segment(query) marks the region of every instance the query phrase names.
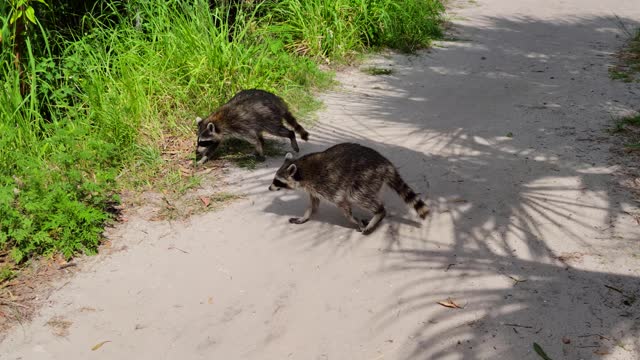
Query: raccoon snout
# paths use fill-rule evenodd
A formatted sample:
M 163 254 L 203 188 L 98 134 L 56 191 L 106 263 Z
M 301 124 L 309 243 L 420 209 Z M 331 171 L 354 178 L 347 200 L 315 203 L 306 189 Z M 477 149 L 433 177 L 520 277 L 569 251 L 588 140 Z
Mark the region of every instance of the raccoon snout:
M 272 184 L 269 187 L 269 191 L 275 191 L 280 190 L 279 188 Z

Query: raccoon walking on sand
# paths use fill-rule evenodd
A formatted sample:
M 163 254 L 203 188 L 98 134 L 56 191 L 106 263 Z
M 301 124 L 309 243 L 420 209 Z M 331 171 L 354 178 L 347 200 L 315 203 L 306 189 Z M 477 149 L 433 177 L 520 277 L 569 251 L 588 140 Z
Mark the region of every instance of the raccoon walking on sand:
M 430 211 L 424 202 L 403 180 L 395 167 L 390 161 L 373 149 L 353 143 L 342 143 L 331 147 L 322 152 L 313 153 L 294 159 L 292 153 L 287 153 L 284 163 L 277 171 L 269 190 L 273 191 L 283 189 L 302 189 L 310 195 L 310 204 L 302 217 L 289 219 L 290 223 L 300 224 L 305 223 L 317 209 L 321 198 L 338 206 L 350 222 L 354 224 L 357 230 L 366 235 L 372 232 L 386 214 L 385 208 L 379 197 L 380 190 L 384 184 L 395 190 L 407 204 L 411 205 L 423 220 Z M 352 203 L 374 214 L 369 221 L 356 219 L 352 214 Z
M 196 157 L 198 164 L 202 164 L 212 157 L 215 150 L 226 137 L 235 137 L 244 139 L 254 144 L 256 149 L 256 155 L 260 158 L 264 157 L 263 148 L 264 144 L 263 133 L 289 138 L 293 149 L 299 153 L 299 149 L 296 139 L 295 133 L 283 125 L 282 118 L 298 133 L 303 140 L 308 140 L 308 133 L 296 120 L 289 110 L 283 99 L 276 95 L 266 91 L 257 89 L 252 89 L 241 91 L 225 104 L 204 119 L 196 118 L 198 129 L 198 140 L 196 152 Z

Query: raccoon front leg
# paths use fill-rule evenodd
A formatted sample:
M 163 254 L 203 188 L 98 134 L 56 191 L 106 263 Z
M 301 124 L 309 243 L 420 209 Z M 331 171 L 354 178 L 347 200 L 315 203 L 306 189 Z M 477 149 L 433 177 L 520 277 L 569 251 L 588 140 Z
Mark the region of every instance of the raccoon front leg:
M 350 222 L 356 226 L 356 230 L 360 232 L 364 231 L 364 226 L 363 226 L 361 221 L 354 217 L 352 213 L 351 204 L 347 201 L 346 200 L 336 205 L 343 211 L 343 212 L 345 216 Z
M 306 210 L 302 218 L 291 218 L 290 217 L 289 222 L 295 224 L 302 224 L 308 221 L 312 215 L 316 212 L 319 205 L 320 199 L 311 194 L 309 194 L 310 198 L 310 204 L 308 208 Z

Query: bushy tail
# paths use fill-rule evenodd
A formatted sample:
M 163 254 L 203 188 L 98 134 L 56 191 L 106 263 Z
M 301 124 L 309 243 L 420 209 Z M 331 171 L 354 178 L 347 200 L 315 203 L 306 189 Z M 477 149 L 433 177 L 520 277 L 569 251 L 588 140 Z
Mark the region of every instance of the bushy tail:
M 415 210 L 420 217 L 420 218 L 425 219 L 429 212 L 428 208 L 424 202 L 406 183 L 401 177 L 399 173 L 394 169 L 395 173 L 392 180 L 388 185 L 397 192 L 400 196 L 408 205 L 412 205 Z
M 309 136 L 309 134 L 297 121 L 293 115 L 289 112 L 285 113 L 284 118 L 288 124 L 292 126 L 295 132 L 297 132 L 303 140 L 307 141 Z

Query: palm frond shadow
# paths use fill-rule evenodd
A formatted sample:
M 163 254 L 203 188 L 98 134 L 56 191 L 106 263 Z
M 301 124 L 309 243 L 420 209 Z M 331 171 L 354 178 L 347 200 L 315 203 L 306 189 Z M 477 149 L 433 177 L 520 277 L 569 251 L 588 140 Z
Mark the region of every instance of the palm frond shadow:
M 386 192 L 383 197 L 391 215 L 377 231 L 384 241 L 380 274 L 398 281 L 394 291 L 380 294 L 389 305 L 372 316 L 371 326 L 381 330 L 416 319 L 412 335 L 402 345 L 402 359 L 485 358 L 511 359 L 532 356 L 531 343 L 539 342 L 553 358 L 599 359 L 607 351 L 640 352 L 640 299 L 640 277 L 630 258 L 624 261 L 599 257 L 600 250 L 625 255 L 639 250 L 640 230 L 632 228 L 624 207 L 634 205 L 626 193 L 615 189 L 599 142 L 577 140 L 603 131 L 593 124 L 602 124 L 614 107 L 607 95 L 594 95 L 592 90 L 602 86 L 602 77 L 587 75 L 608 61 L 602 54 L 610 47 L 615 20 L 599 17 L 546 21 L 524 17 L 516 20 L 485 18 L 483 27 L 459 26 L 458 31 L 474 43 L 448 43 L 429 57 L 395 57 L 394 73 L 383 80 L 377 77 L 356 87 L 326 95 L 333 106 L 322 113 L 320 124 L 310 130 L 312 142 L 302 145 L 305 152 L 319 151 L 339 142 L 356 142 L 375 148 L 395 163 L 409 184 L 428 197 L 432 214 L 417 228 L 414 214 L 393 194 Z M 315 219 L 312 233 L 304 226 L 288 227 L 284 230 L 302 251 L 313 251 L 316 247 L 351 248 L 370 240 L 352 231 L 338 210 L 325 206 Z M 287 217 L 300 215 L 306 206 L 306 194 L 275 194 L 263 211 Z M 247 193 L 264 193 L 281 159 L 270 159 L 264 168 L 244 178 Z M 499 71 L 468 62 L 482 56 L 498 57 Z M 450 297 L 467 304 L 464 309 L 449 310 L 436 303 Z M 580 249 L 574 261 L 566 260 L 573 249 Z M 578 42 L 587 31 L 591 42 Z M 558 77 L 579 79 L 557 83 Z M 620 20 L 638 27 L 632 19 Z M 563 336 L 572 340 L 563 344 Z

